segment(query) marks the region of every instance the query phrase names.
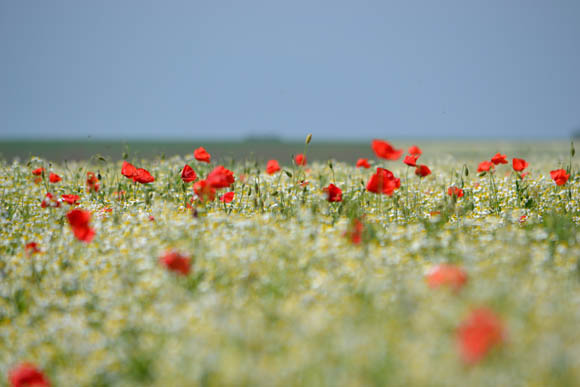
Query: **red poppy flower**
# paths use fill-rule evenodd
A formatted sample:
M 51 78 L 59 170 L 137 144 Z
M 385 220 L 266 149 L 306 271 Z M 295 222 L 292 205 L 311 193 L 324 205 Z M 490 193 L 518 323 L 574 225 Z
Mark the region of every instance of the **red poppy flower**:
M 425 165 L 420 165 L 416 167 L 415 173 L 417 176 L 424 177 L 429 176 L 427 175 L 431 174 L 431 170 Z
M 454 186 L 450 187 L 449 187 L 447 192 L 449 196 L 460 198 L 464 196 L 464 193 L 462 189 Z
M 307 187 L 305 186 L 309 185 L 309 181 L 305 180 L 301 180 L 298 184 L 299 185 L 302 187 Z
M 408 149 L 408 153 L 412 155 L 420 156 L 422 153 L 422 151 L 418 146 L 414 145 Z
M 208 175 L 206 179 L 207 183 L 213 188 L 219 189 L 220 188 L 226 188 L 233 184 L 235 180 L 233 172 L 220 165 L 212 170 Z
M 558 186 L 561 186 L 565 184 L 568 180 L 570 176 L 564 169 L 557 169 L 559 170 L 554 170 L 550 172 L 551 177 Z
M 123 176 L 127 177 L 132 179 L 135 174 L 136 174 L 137 170 L 137 168 L 130 163 L 126 162 L 128 161 L 123 161 L 121 172 Z
M 213 201 L 215 198 L 216 190 L 205 180 L 199 180 L 193 184 L 193 189 L 195 193 L 201 201 Z
M 233 201 L 235 194 L 234 192 L 228 192 L 219 197 L 220 202 L 229 203 Z
M 457 291 L 467 283 L 467 274 L 460 268 L 454 265 L 446 264 L 441 264 L 432 268 L 427 275 L 426 278 L 429 287 L 436 288 L 443 286 L 447 286 Z
M 75 205 L 80 198 L 79 196 L 72 194 L 64 194 L 60 196 L 62 198 L 64 202 L 68 203 L 70 205 Z
M 391 144 L 385 141 L 376 139 L 372 141 L 371 146 L 377 157 L 389 160 L 398 160 L 403 153 L 403 150 L 397 150 L 393 148 Z
M 194 170 L 187 164 L 186 163 L 182 170 L 181 175 L 182 180 L 187 183 L 189 182 L 193 182 L 197 180 L 197 176 Z
M 61 181 L 62 180 L 60 176 L 56 174 L 51 172 L 49 175 L 49 182 L 52 183 L 56 183 Z
M 98 192 L 99 188 L 100 188 L 98 179 L 93 172 L 87 172 L 87 177 L 86 181 L 87 189 L 88 192 L 95 191 L 93 192 Z
M 464 362 L 468 364 L 474 364 L 482 360 L 489 351 L 500 344 L 504 339 L 505 334 L 503 324 L 492 310 L 485 308 L 480 308 L 472 311 L 468 317 L 461 323 L 457 330 L 457 340 L 460 353 Z
M 203 162 L 210 163 L 211 159 L 211 155 L 202 147 L 200 147 L 194 151 L 194 156 L 196 160 Z
M 36 176 L 41 176 L 45 170 L 44 168 L 40 167 L 39 168 L 32 170 L 32 174 Z
M 51 207 L 56 208 L 60 207 L 60 201 L 56 198 L 50 193 L 46 193 L 45 197 L 41 203 L 41 207 L 44 208 Z
M 22 363 L 17 366 L 10 371 L 9 376 L 10 385 L 13 387 L 50 387 L 50 382 L 42 372 L 37 367 L 32 364 L 26 363 Z
M 376 173 L 372 175 L 367 184 L 366 189 L 370 192 L 378 194 L 392 195 L 394 191 L 400 187 L 400 179 L 396 178 L 391 171 L 378 167 Z
M 166 267 L 169 270 L 182 275 L 188 275 L 190 271 L 190 258 L 182 255 L 180 253 L 173 251 L 167 251 L 160 259 L 160 263 Z
M 491 161 L 487 161 L 487 160 L 482 162 L 478 165 L 477 172 L 487 172 L 491 170 L 494 166 L 494 165 Z
M 155 217 L 152 215 L 150 215 L 148 219 L 150 220 L 148 221 L 153 221 L 154 222 L 155 221 Z
M 296 165 L 302 166 L 306 166 L 307 164 L 307 160 L 304 154 L 297 154 L 295 157 L 295 161 Z
M 344 236 L 350 239 L 353 244 L 361 244 L 364 229 L 364 225 L 360 220 L 355 218 L 351 222 L 348 229 L 347 230 L 344 234 Z
M 403 161 L 406 165 L 413 167 L 416 167 L 416 162 L 419 157 L 418 155 L 406 155 Z
M 35 242 L 30 242 L 25 245 L 25 251 L 29 254 L 34 254 L 40 252 L 39 245 Z
M 518 172 L 520 172 L 527 168 L 529 164 L 523 159 L 513 158 L 512 163 L 513 161 L 513 169 Z
M 508 162 L 506 158 L 506 155 L 502 155 L 499 153 L 498 153 L 491 158 L 491 162 L 496 165 L 503 164 L 507 164 Z
M 359 158 L 356 163 L 356 167 L 358 168 L 362 167 L 367 169 L 371 167 L 369 163 L 367 158 Z
M 269 160 L 267 163 L 266 168 L 266 172 L 270 175 L 271 175 L 277 172 L 281 169 L 277 160 Z
M 527 220 L 527 216 L 526 215 L 522 215 L 521 217 L 520 215 L 519 222 L 520 224 L 524 224 Z
M 90 227 L 89 223 L 91 218 L 91 215 L 89 211 L 78 209 L 73 209 L 67 213 L 67 216 L 69 223 L 76 238 L 82 241 L 87 243 L 91 241 L 95 235 L 94 229 Z
M 333 184 L 329 184 L 329 186 L 322 189 L 327 195 L 327 200 L 330 202 L 338 202 L 342 201 L 342 190 Z
M 136 173 L 133 177 L 134 181 L 139 183 L 144 184 L 150 183 L 155 181 L 155 178 L 145 169 L 141 168 L 137 168 Z

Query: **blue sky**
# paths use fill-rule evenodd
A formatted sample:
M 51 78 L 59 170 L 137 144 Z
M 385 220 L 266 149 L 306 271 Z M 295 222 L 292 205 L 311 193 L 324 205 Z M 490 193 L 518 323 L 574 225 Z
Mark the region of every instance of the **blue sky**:
M 74 0 L 28 1 L 0 0 L 0 138 L 191 138 L 236 139 L 251 135 L 272 135 L 301 139 L 310 131 L 319 139 L 358 139 L 403 137 L 564 137 L 580 126 L 580 1 L 447 1 L 175 1 L 123 0 L 82 1 Z

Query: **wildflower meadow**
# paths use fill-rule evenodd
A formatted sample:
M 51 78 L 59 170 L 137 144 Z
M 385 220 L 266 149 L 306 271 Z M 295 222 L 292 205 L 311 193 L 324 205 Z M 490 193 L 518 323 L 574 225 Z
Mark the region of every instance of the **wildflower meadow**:
M 265 161 L 228 160 L 201 145 L 188 154 L 144 159 L 125 154 L 120 162 L 98 155 L 81 162 L 53 162 L 38 157 L 0 164 L 0 385 L 15 386 L 354 386 L 381 385 L 438 386 L 580 386 L 580 181 L 573 143 L 562 148 L 557 158 L 537 154 L 506 154 L 491 148 L 485 150 L 486 157 L 457 159 L 423 151 L 421 143 L 399 146 L 396 141 L 368 140 L 374 156 L 351 163 L 310 159 L 311 134 L 296 152 Z

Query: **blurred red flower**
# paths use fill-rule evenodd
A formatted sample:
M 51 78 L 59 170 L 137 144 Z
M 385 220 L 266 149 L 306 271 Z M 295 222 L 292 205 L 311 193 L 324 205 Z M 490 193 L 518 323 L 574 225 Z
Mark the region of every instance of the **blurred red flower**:
M 451 186 L 453 187 L 449 187 L 447 192 L 449 196 L 460 198 L 464 196 L 464 193 L 462 189 L 455 186 Z
M 406 155 L 403 161 L 405 164 L 412 167 L 417 167 L 416 162 L 419 157 L 418 155 Z
M 41 176 L 45 170 L 44 168 L 40 167 L 39 168 L 32 170 L 32 174 L 36 176 Z
M 559 170 L 554 170 L 549 173 L 551 177 L 558 186 L 561 186 L 565 184 L 568 180 L 570 176 L 564 169 L 557 169 Z
M 494 165 L 491 161 L 487 161 L 487 160 L 482 162 L 478 165 L 477 172 L 487 172 L 491 170 L 494 166 Z
M 295 161 L 296 165 L 302 166 L 306 166 L 307 164 L 307 160 L 304 154 L 297 154 L 295 157 Z
M 45 197 L 41 203 L 41 207 L 44 208 L 51 207 L 56 208 L 60 207 L 60 201 L 56 198 L 55 198 L 50 192 L 45 195 Z
M 219 197 L 220 202 L 229 203 L 233 201 L 235 194 L 234 192 L 228 192 Z
M 502 155 L 499 153 L 498 153 L 491 158 L 491 162 L 496 165 L 503 164 L 507 164 L 508 162 L 506 158 L 506 155 Z
M 430 288 L 437 288 L 443 286 L 447 286 L 457 291 L 466 284 L 468 278 L 466 273 L 460 268 L 454 265 L 446 264 L 441 264 L 432 268 L 427 274 L 426 279 Z
M 400 187 L 400 179 L 396 178 L 391 171 L 378 167 L 375 174 L 372 175 L 367 184 L 366 189 L 370 192 L 378 194 L 392 195 L 394 191 Z
M 267 163 L 266 168 L 266 172 L 270 175 L 271 175 L 277 172 L 281 169 L 277 160 L 269 160 Z
M 40 252 L 39 245 L 35 242 L 30 242 L 25 245 L 25 251 L 29 254 L 34 254 Z
M 50 387 L 50 382 L 42 372 L 37 367 L 32 364 L 28 363 L 22 363 L 17 366 L 10 371 L 9 376 L 10 385 L 13 387 Z
M 425 165 L 420 165 L 416 167 L 415 173 L 417 176 L 424 177 L 429 176 L 427 175 L 431 174 L 431 170 Z
M 211 159 L 211 155 L 202 147 L 200 147 L 194 151 L 194 156 L 196 160 L 203 162 L 210 163 Z
M 350 239 L 350 241 L 354 244 L 361 244 L 364 228 L 364 224 L 358 219 L 356 218 L 351 221 L 347 230 L 344 234 L 344 236 Z
M 377 157 L 389 160 L 398 160 L 403 153 L 403 150 L 397 150 L 393 148 L 391 144 L 385 141 L 376 139 L 372 141 L 371 146 Z
M 330 202 L 338 202 L 342 201 L 342 193 L 341 189 L 337 187 L 337 186 L 331 183 L 328 187 L 323 188 L 323 190 L 327 195 L 327 200 Z
M 356 167 L 359 168 L 361 167 L 365 168 L 369 168 L 371 167 L 369 163 L 367 158 L 359 158 L 356 163 Z
M 164 266 L 169 270 L 181 275 L 188 275 L 190 271 L 190 258 L 180 254 L 180 253 L 173 251 L 167 251 L 160 259 L 160 263 Z
M 182 181 L 187 183 L 189 182 L 193 182 L 197 180 L 197 176 L 194 170 L 187 164 L 186 163 L 181 172 L 181 177 Z
M 233 184 L 235 180 L 233 172 L 220 165 L 212 170 L 208 175 L 206 179 L 207 183 L 213 188 L 219 189 L 220 188 L 226 188 Z
M 56 174 L 51 172 L 49 175 L 49 182 L 52 183 L 56 183 L 61 181 L 62 180 L 60 176 Z
M 201 201 L 213 201 L 215 198 L 216 190 L 205 180 L 199 180 L 193 184 L 193 189 L 195 193 Z
M 67 218 L 74 234 L 76 238 L 82 241 L 87 243 L 91 241 L 95 235 L 94 229 L 90 227 L 89 223 L 91 218 L 91 215 L 89 211 L 78 209 L 73 209 L 67 213 Z
M 512 163 L 513 161 L 513 169 L 518 172 L 520 172 L 527 168 L 529 164 L 523 159 L 513 158 Z
M 408 153 L 412 155 L 420 156 L 422 153 L 422 151 L 418 146 L 414 145 L 408 149 Z
M 79 196 L 72 194 L 64 194 L 60 196 L 62 198 L 64 202 L 68 203 L 70 205 L 75 205 L 80 198 Z
M 505 334 L 502 321 L 497 317 L 493 311 L 487 308 L 479 308 L 472 311 L 468 317 L 461 323 L 456 332 L 458 345 L 461 356 L 464 362 L 468 364 L 475 364 L 482 360 L 490 350 L 501 343 L 504 339 Z
M 98 179 L 93 172 L 87 172 L 87 177 L 86 181 L 87 189 L 88 192 L 95 191 L 93 192 L 98 192 L 99 188 L 100 188 Z

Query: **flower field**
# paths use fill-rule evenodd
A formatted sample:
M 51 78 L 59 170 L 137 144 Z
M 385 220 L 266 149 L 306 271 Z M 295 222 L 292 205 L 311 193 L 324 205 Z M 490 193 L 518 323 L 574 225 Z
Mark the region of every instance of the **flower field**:
M 304 149 L 266 162 L 220 160 L 220 155 L 201 147 L 184 156 L 137 159 L 125 154 L 126 161 L 115 162 L 99 156 L 83 162 L 55 163 L 40 158 L 0 164 L 0 385 L 106 386 L 341 385 L 411 385 L 580 386 L 580 179 L 572 146 L 553 159 L 537 155 L 503 154 L 491 148 L 485 160 L 466 157 L 460 160 L 421 151 L 421 145 L 403 148 L 379 139 L 371 142 L 374 157 L 353 163 L 309 161 L 308 137 Z

